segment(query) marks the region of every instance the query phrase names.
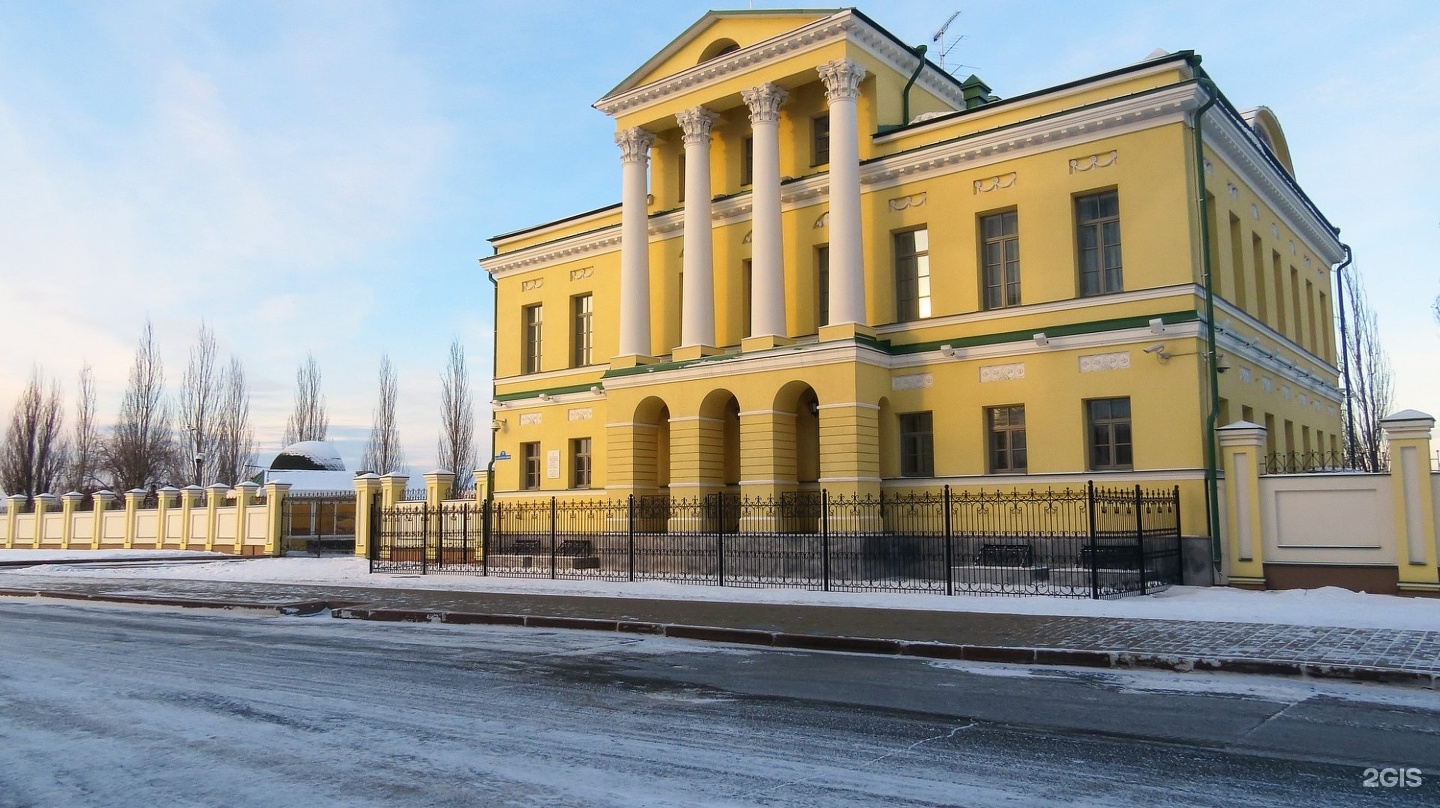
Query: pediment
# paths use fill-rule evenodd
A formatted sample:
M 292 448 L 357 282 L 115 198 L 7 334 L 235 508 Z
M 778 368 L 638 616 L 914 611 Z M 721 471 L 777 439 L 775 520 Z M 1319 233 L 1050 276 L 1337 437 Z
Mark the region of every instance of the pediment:
M 801 10 L 748 10 L 710 11 L 618 85 L 607 93 L 601 101 L 642 86 L 676 75 L 714 57 L 776 37 L 837 13 L 839 9 Z

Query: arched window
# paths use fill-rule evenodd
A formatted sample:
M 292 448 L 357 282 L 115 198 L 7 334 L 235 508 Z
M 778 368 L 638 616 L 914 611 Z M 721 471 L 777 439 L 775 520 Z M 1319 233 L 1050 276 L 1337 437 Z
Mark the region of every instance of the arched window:
M 735 51 L 739 50 L 740 46 L 733 40 L 726 38 L 722 38 L 711 43 L 703 51 L 697 64 L 706 62 Z

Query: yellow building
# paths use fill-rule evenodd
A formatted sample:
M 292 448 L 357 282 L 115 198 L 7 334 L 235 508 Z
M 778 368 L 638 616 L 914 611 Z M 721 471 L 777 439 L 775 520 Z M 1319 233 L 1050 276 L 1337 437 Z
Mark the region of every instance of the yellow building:
M 711 11 L 594 104 L 615 121 L 622 180 L 619 204 L 494 237 L 482 266 L 496 283 L 496 497 L 664 494 L 686 498 L 723 490 L 759 498 L 819 487 L 847 496 L 906 490 L 1074 487 L 1089 481 L 1181 487 L 1185 534 L 1207 535 L 1211 378 L 1218 378 L 1217 424 L 1243 420 L 1267 426 L 1274 452 L 1334 450 L 1340 433 L 1331 267 L 1345 256 L 1334 229 L 1297 185 L 1279 122 L 1265 107 L 1240 113 L 1213 89 L 1193 52 L 1161 53 L 1107 73 L 1003 100 L 977 78 L 956 81 L 858 11 Z M 1208 360 L 1207 252 L 1212 273 L 1216 373 Z M 1204 158 L 1195 154 L 1197 113 Z

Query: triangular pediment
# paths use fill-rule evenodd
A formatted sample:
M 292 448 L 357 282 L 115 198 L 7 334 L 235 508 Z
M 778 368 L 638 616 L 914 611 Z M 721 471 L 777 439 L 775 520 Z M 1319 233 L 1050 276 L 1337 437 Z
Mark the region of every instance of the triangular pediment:
M 738 48 L 744 48 L 784 34 L 837 13 L 841 9 L 815 9 L 811 10 L 744 10 L 710 11 L 608 93 L 602 100 L 680 73 L 714 57 Z

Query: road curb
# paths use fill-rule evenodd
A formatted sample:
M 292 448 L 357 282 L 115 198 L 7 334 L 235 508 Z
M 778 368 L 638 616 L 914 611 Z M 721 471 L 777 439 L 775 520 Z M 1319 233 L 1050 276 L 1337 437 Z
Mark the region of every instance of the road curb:
M 670 624 L 587 618 L 350 607 L 333 609 L 335 618 L 403 622 L 501 625 L 650 634 L 677 639 L 782 648 L 1012 664 L 1070 666 L 1115 669 L 1150 669 L 1177 672 L 1204 671 L 1414 685 L 1435 689 L 1440 683 L 1440 675 L 1395 669 L 1242 658 L 1192 657 L 1087 649 L 1010 647 L 809 634 L 729 627 Z
M 0 589 L 0 596 L 9 597 L 41 598 L 173 607 L 267 612 L 290 616 L 309 616 L 334 608 L 335 604 L 322 601 L 300 601 L 280 603 L 230 600 L 205 600 L 193 598 L 121 595 L 23 589 Z
M 281 603 L 49 591 L 26 588 L 0 588 L 0 597 L 46 598 L 159 606 L 267 612 L 295 616 L 315 615 L 328 610 L 333 618 L 393 622 L 487 625 L 616 632 L 662 636 L 670 638 L 781 648 L 992 663 L 1070 666 L 1116 669 L 1147 669 L 1181 672 L 1203 671 L 1380 683 L 1440 689 L 1440 673 L 1374 667 L 1236 657 L 1188 656 L 1104 650 L 979 645 L 800 633 L 731 627 L 657 623 L 637 620 L 370 607 L 359 603 L 314 600 Z

